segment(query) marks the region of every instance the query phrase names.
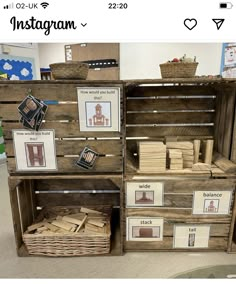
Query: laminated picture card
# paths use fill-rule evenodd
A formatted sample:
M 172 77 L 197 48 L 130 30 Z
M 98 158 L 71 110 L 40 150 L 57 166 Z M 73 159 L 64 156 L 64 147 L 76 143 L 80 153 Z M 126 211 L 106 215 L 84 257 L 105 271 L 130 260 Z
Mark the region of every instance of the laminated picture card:
M 92 88 L 84 87 L 77 88 L 79 117 L 80 131 L 120 131 L 120 88 L 116 87 L 111 87 L 107 88 L 101 87 L 90 87 Z
M 57 170 L 56 154 L 55 145 L 55 135 L 54 130 L 31 131 L 25 130 L 12 130 L 13 134 L 14 148 L 16 160 L 16 171 L 52 171 Z

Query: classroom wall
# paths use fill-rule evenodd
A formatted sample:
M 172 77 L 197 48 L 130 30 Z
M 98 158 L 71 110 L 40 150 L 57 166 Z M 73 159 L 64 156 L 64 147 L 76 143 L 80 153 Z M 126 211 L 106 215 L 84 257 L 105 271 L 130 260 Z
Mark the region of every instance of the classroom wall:
M 218 75 L 220 72 L 220 67 L 222 47 L 222 43 L 120 43 L 120 79 L 152 79 L 161 77 L 159 64 L 163 63 L 176 57 L 181 57 L 185 54 L 189 57 L 196 57 L 199 64 L 196 75 Z M 49 67 L 49 63 L 61 62 L 65 62 L 64 45 L 71 43 L 39 43 L 39 53 L 40 67 Z

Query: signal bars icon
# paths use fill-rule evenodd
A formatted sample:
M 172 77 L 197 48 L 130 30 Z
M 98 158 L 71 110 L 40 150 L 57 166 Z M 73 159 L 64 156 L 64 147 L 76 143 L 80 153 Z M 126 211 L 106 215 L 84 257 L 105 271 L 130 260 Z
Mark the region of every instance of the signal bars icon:
M 13 3 L 3 6 L 3 9 L 9 9 L 14 8 L 14 3 Z
M 45 9 L 49 6 L 49 3 L 45 2 L 42 2 L 40 5 Z

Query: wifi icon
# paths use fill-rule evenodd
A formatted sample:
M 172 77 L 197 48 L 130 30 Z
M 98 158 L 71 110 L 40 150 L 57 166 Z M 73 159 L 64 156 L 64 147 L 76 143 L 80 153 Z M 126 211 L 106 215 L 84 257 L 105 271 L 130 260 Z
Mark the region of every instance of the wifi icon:
M 45 10 L 49 4 L 50 3 L 44 2 L 43 2 L 40 4 Z

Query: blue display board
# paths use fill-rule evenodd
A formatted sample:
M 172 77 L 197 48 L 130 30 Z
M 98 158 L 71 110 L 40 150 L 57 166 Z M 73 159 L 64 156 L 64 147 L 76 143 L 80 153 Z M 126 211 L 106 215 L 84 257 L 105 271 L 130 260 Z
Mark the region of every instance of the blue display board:
M 7 73 L 10 80 L 31 80 L 36 79 L 35 74 L 35 72 L 34 59 L 32 58 L 4 55 L 0 54 L 0 71 L 4 73 Z

